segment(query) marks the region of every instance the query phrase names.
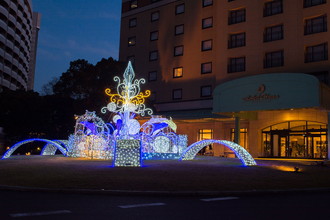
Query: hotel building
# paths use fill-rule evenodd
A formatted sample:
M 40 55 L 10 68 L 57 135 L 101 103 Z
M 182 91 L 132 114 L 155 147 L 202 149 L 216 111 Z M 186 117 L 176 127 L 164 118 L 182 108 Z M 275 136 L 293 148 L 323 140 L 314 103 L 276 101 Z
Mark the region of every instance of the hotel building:
M 157 113 L 174 119 L 178 126 L 178 133 L 187 134 L 190 144 L 199 140 L 208 139 L 232 140 L 244 147 L 255 157 L 304 158 L 329 159 L 329 125 L 330 95 L 329 80 L 330 62 L 328 58 L 328 47 L 330 36 L 327 16 L 330 11 L 330 3 L 326 0 L 253 0 L 249 1 L 243 0 L 122 0 L 121 35 L 119 60 L 124 61 L 131 60 L 138 75 L 147 79 L 148 83 L 145 87 L 151 90 L 153 94 L 151 98 Z M 206 153 L 216 156 L 233 156 L 232 152 L 222 146 L 213 145 L 206 149 Z
M 34 79 L 38 34 L 40 23 L 40 14 L 32 11 L 32 4 L 31 0 L 1 0 L 0 3 L 0 91 L 3 88 L 7 88 L 13 90 L 19 89 L 28 90 L 32 90 L 34 85 Z

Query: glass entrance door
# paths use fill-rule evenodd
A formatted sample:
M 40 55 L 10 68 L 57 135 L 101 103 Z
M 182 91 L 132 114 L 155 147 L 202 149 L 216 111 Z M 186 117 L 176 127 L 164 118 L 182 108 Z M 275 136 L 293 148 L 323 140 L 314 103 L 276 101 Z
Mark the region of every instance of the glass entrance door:
M 262 132 L 263 153 L 265 157 L 272 157 L 295 158 L 310 158 L 323 159 L 327 158 L 328 151 L 327 140 L 327 125 L 322 123 L 313 122 L 307 121 L 290 121 L 278 124 L 277 124 L 264 128 Z

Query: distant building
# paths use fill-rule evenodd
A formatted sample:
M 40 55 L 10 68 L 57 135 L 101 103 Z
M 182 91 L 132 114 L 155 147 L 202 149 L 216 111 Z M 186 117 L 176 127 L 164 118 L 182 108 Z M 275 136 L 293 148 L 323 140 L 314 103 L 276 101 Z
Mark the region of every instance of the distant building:
M 0 88 L 7 88 L 13 90 L 19 89 L 32 90 L 34 85 L 34 80 L 38 34 L 40 26 L 40 14 L 32 11 L 32 4 L 31 0 L 1 0 L 0 3 Z
M 134 64 L 136 73 L 149 80 L 147 86 L 153 93 L 155 107 L 159 114 L 170 116 L 178 123 L 178 133 L 185 133 L 189 135 L 189 143 L 208 138 L 233 140 L 241 144 L 255 157 L 312 158 L 330 158 L 328 126 L 329 122 L 330 98 L 329 77 L 330 65 L 328 47 L 330 36 L 327 19 L 330 9 L 330 2 L 323 0 L 260 0 L 256 1 L 236 0 L 122 0 L 121 36 L 119 60 L 123 61 L 132 60 Z M 231 156 L 231 152 L 220 146 L 208 147 L 215 156 Z

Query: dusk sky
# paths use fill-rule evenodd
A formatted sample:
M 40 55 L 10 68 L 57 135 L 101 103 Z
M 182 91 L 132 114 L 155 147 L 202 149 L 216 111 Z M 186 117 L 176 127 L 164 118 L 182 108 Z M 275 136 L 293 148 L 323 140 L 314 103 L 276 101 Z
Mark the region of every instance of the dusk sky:
M 34 90 L 40 92 L 43 85 L 51 81 L 54 77 L 58 77 L 69 68 L 69 62 L 78 59 L 85 59 L 94 64 L 104 58 L 112 57 L 118 60 L 121 6 L 121 0 L 32 0 L 33 10 L 41 13 L 41 24 L 39 34 Z

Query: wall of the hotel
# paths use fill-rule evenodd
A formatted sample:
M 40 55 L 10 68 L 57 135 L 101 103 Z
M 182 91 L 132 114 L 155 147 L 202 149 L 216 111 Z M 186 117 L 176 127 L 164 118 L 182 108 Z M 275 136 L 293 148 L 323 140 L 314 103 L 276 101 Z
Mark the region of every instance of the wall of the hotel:
M 305 63 L 305 47 L 327 42 L 330 37 L 329 31 L 314 34 L 304 35 L 304 23 L 305 19 L 324 14 L 330 11 L 330 3 L 304 8 L 302 0 L 283 1 L 283 13 L 265 17 L 263 15 L 264 4 L 268 0 L 256 1 L 248 1 L 238 0 L 229 2 L 225 0 L 214 0 L 212 6 L 202 7 L 202 0 L 186 1 L 163 0 L 153 3 L 141 0 L 137 9 L 128 10 L 128 1 L 124 0 L 121 28 L 120 59 L 125 61 L 129 56 L 135 56 L 135 68 L 137 73 L 146 78 L 149 71 L 158 71 L 157 81 L 149 82 L 148 86 L 156 95 L 156 103 L 172 102 L 172 90 L 180 88 L 183 94 L 182 101 L 201 99 L 200 92 L 200 86 L 209 85 L 213 88 L 220 83 L 244 76 L 275 72 L 290 72 L 310 73 L 330 70 L 330 60 L 315 62 Z M 264 61 L 265 53 L 278 50 L 284 50 L 284 65 L 280 67 L 264 68 Z M 276 24 L 283 24 L 284 32 L 284 39 L 268 42 L 263 41 L 265 28 Z M 246 72 L 227 73 L 228 58 L 246 56 Z M 230 34 L 246 31 L 246 46 L 228 49 L 228 39 Z M 228 26 L 228 17 L 229 11 L 238 8 L 246 8 L 246 21 Z M 201 41 L 213 39 L 213 48 L 209 51 L 201 51 Z M 212 62 L 212 73 L 206 74 L 201 74 L 201 63 Z M 202 29 L 202 18 L 213 17 L 213 28 Z M 183 78 L 173 78 L 173 67 L 183 66 Z M 174 47 L 179 45 L 184 45 L 184 55 L 175 57 L 173 54 Z M 184 34 L 175 36 L 174 31 L 175 25 L 184 24 Z M 149 51 L 159 50 L 158 60 L 149 62 Z M 185 10 L 183 14 L 175 15 L 175 6 L 185 3 Z M 160 21 L 150 22 L 151 12 L 160 11 Z M 150 35 L 151 31 L 159 31 L 159 38 L 155 41 L 150 41 Z M 137 18 L 137 26 L 133 28 L 127 27 L 130 18 Z M 136 36 L 136 45 L 129 47 L 127 42 L 130 36 Z

